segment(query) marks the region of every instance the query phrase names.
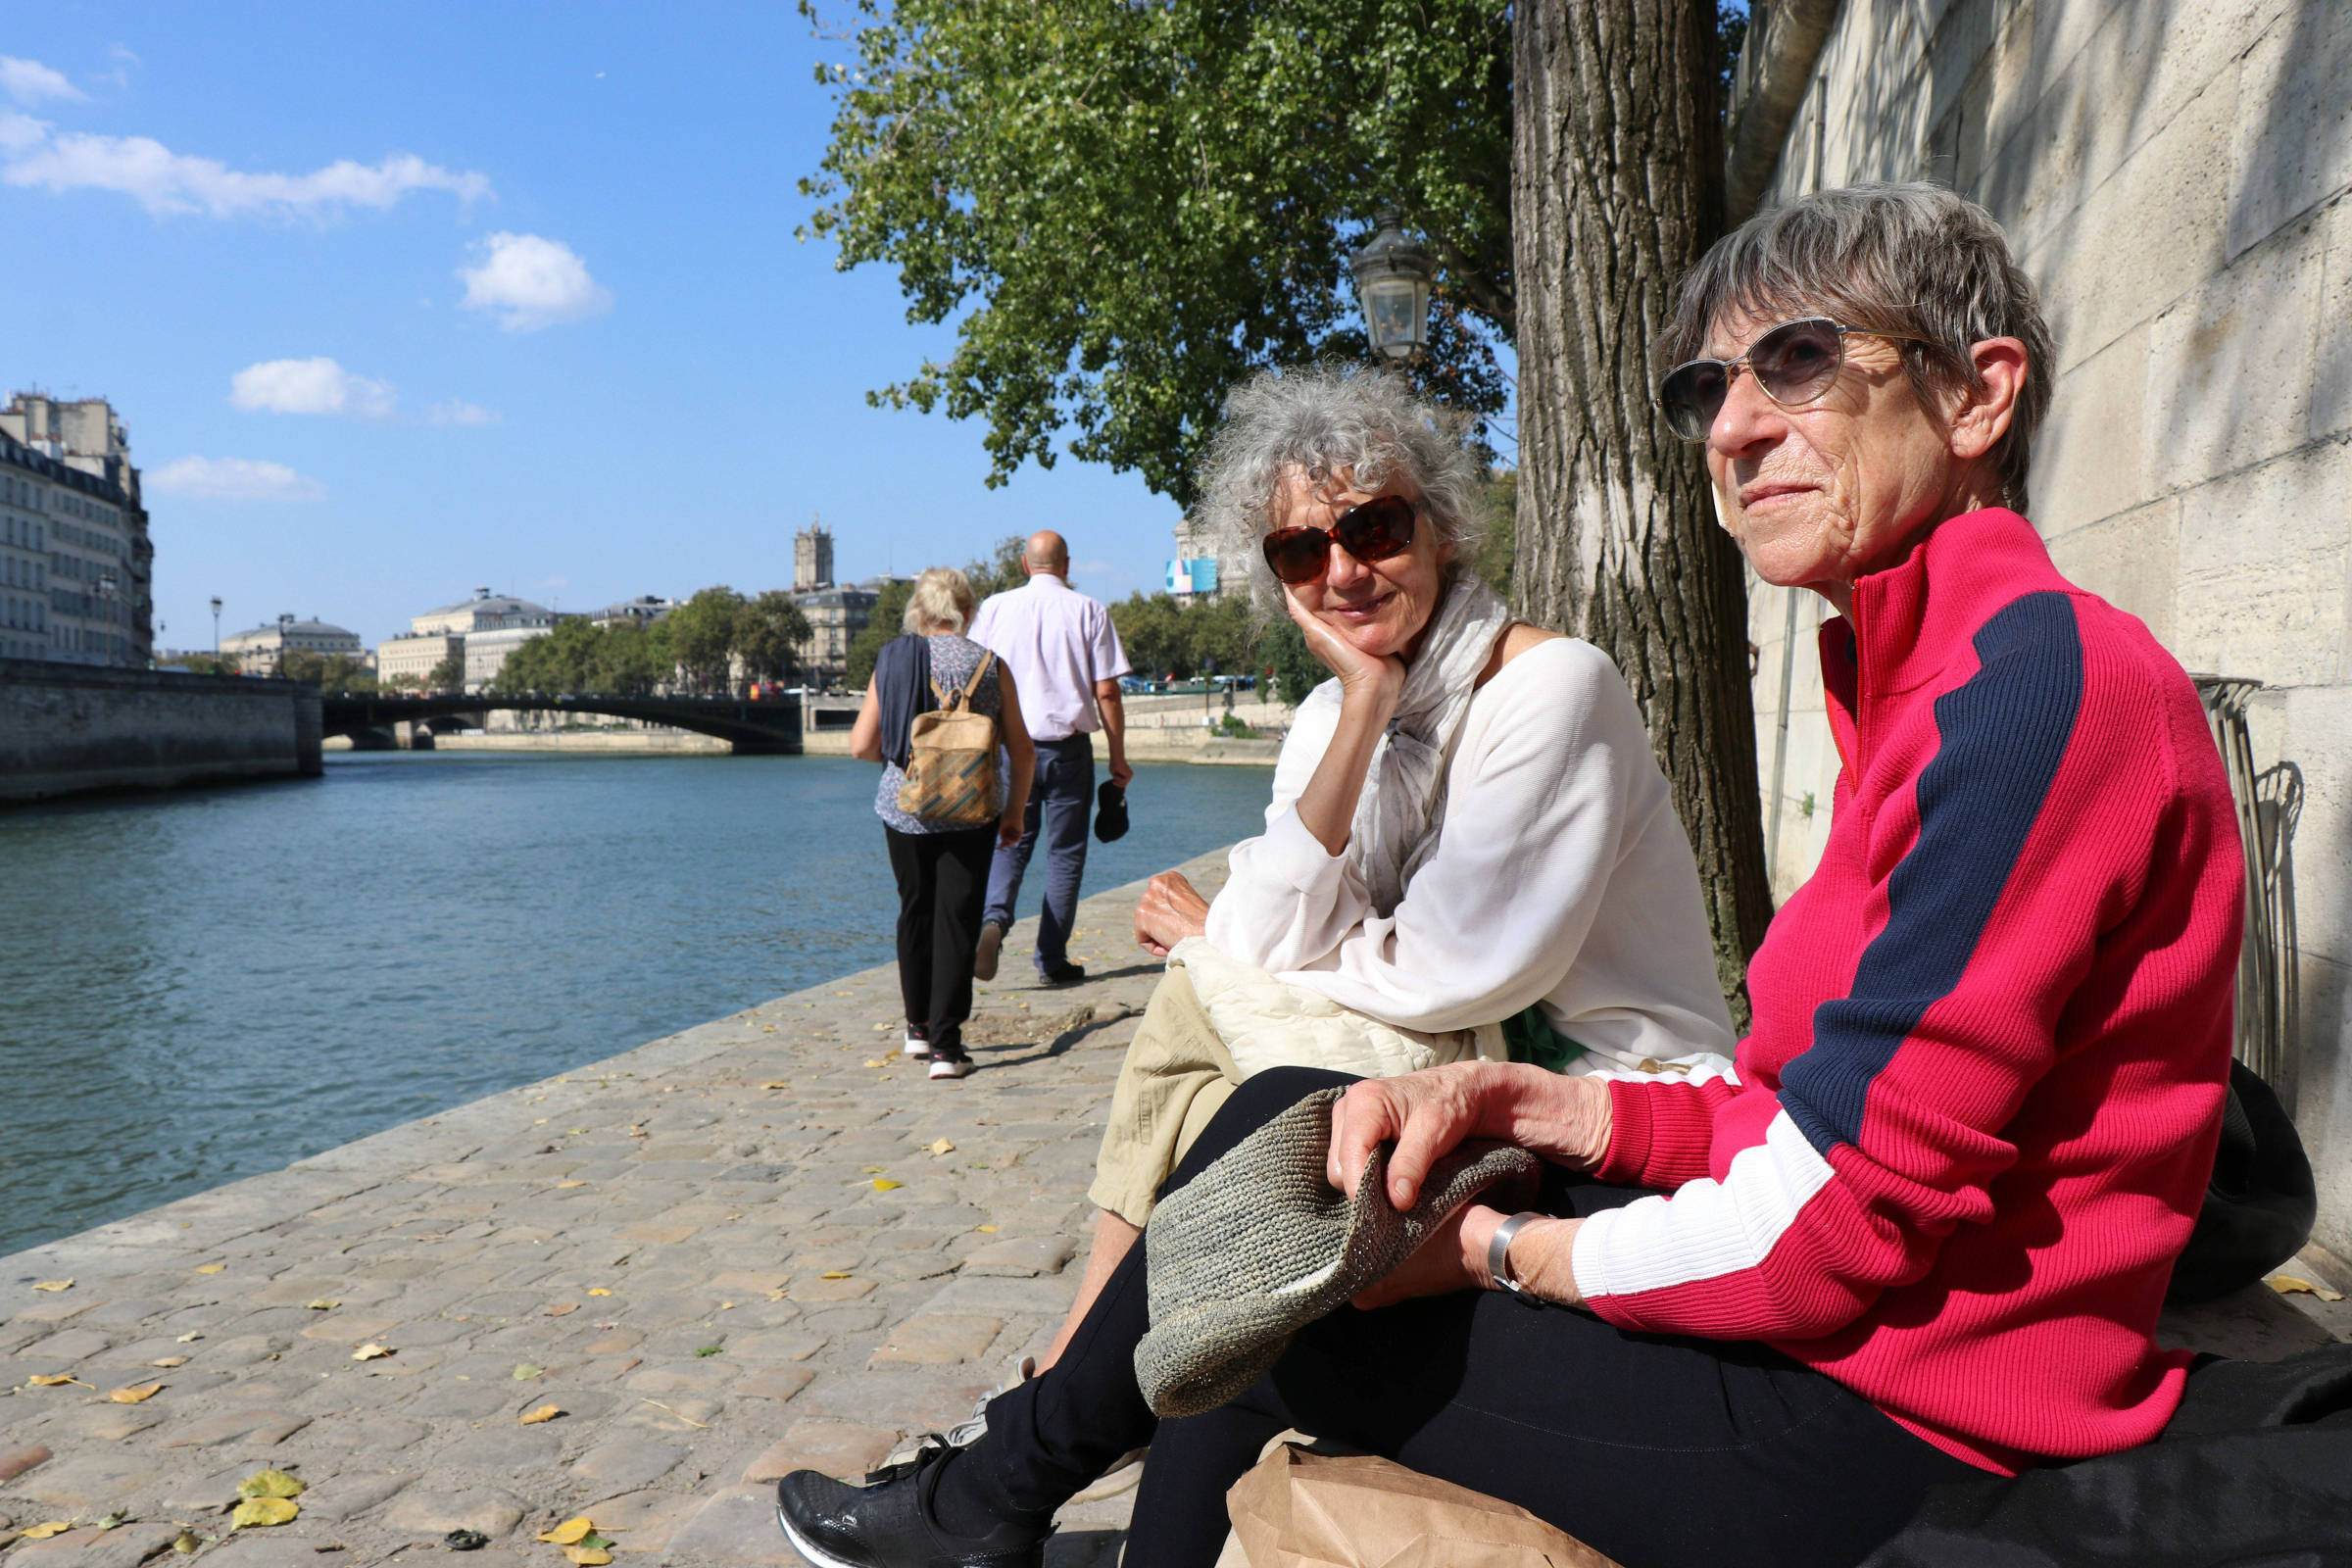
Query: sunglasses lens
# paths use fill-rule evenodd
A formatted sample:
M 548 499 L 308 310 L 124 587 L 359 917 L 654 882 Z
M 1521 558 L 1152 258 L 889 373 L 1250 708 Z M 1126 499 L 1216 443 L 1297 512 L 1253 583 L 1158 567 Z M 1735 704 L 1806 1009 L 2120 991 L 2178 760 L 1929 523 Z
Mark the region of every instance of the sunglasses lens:
M 1336 521 L 1333 532 L 1343 546 L 1360 562 L 1373 562 L 1396 556 L 1410 547 L 1414 531 L 1414 515 L 1411 504 L 1398 496 L 1382 496 L 1350 510 Z
M 1294 527 L 1274 530 L 1263 541 L 1263 553 L 1269 566 L 1284 583 L 1300 586 L 1322 575 L 1327 561 L 1331 535 L 1319 528 Z
M 1750 352 L 1750 366 L 1761 386 L 1778 404 L 1802 404 L 1820 396 L 1834 382 L 1841 363 L 1841 337 L 1833 323 L 1821 320 L 1801 320 L 1783 324 L 1757 339 Z
M 1677 368 L 1660 384 L 1659 403 L 1676 436 L 1689 441 L 1703 440 L 1717 414 L 1721 411 L 1727 394 L 1728 382 L 1725 364 L 1715 360 L 1692 361 Z

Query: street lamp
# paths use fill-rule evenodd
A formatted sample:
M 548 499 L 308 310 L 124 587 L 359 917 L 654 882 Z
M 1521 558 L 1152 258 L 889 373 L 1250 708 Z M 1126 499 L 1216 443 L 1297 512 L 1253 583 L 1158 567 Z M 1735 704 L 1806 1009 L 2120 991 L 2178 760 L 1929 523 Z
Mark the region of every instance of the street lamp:
M 1349 259 L 1372 350 L 1399 362 L 1426 346 L 1428 306 L 1436 266 L 1425 246 L 1399 228 L 1400 215 L 1391 207 L 1375 213 L 1376 234 Z
M 222 608 L 222 600 L 218 596 L 213 596 L 209 602 L 215 624 L 215 645 L 214 652 L 217 660 L 220 654 L 220 624 Z

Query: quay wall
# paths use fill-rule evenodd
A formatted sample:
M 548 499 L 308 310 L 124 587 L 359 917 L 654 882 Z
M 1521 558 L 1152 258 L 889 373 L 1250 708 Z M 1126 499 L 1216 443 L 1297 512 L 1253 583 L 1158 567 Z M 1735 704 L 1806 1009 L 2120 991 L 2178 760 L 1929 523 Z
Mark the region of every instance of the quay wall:
M 2039 289 L 2059 350 L 2054 403 L 2034 450 L 2031 513 L 2062 572 L 2142 619 L 2188 669 L 2262 681 L 2250 717 L 2256 765 L 2299 768 L 2306 794 L 2293 845 L 2301 1026 L 2279 1088 L 2294 1109 L 2321 1183 L 2320 1242 L 2352 1256 L 2352 7 L 2335 0 L 1844 0 L 1788 132 L 1766 204 L 1859 180 L 1928 178 L 1949 184 L 1993 212 Z M 1812 871 L 1828 830 L 1838 762 L 1823 714 L 1814 634 L 1826 612 L 1819 600 L 1750 581 L 1750 640 L 1758 646 L 1754 694 L 1767 823 L 1777 820 L 1774 890 L 1784 897 Z M 1785 769 L 1776 800 L 1772 765 L 1786 714 Z
M 19 803 L 91 791 L 129 788 L 171 788 L 199 783 L 318 774 L 321 768 L 320 700 L 316 689 L 293 682 L 65 664 L 46 661 L 0 660 L 0 803 Z

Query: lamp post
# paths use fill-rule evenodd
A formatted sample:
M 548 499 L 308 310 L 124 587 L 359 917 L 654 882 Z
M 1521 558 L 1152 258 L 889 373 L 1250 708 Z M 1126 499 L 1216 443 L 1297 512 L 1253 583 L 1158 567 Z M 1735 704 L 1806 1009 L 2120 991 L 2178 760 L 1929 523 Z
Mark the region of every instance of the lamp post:
M 1400 229 L 1401 216 L 1393 208 L 1382 208 L 1375 214 L 1376 233 L 1349 261 L 1373 352 L 1395 361 L 1403 361 L 1426 346 L 1430 292 L 1436 270 L 1433 258 L 1420 242 Z
M 220 624 L 222 608 L 222 600 L 218 596 L 213 596 L 210 601 L 210 606 L 215 624 L 215 645 L 214 652 L 217 660 L 220 654 Z

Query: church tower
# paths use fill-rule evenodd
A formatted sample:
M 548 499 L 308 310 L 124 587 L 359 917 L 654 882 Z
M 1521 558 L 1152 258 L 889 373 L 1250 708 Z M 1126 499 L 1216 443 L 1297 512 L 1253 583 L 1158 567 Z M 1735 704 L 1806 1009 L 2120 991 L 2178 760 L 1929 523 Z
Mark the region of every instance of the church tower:
M 794 590 L 798 592 L 830 585 L 834 582 L 833 542 L 831 533 L 812 518 L 811 526 L 796 532 Z

